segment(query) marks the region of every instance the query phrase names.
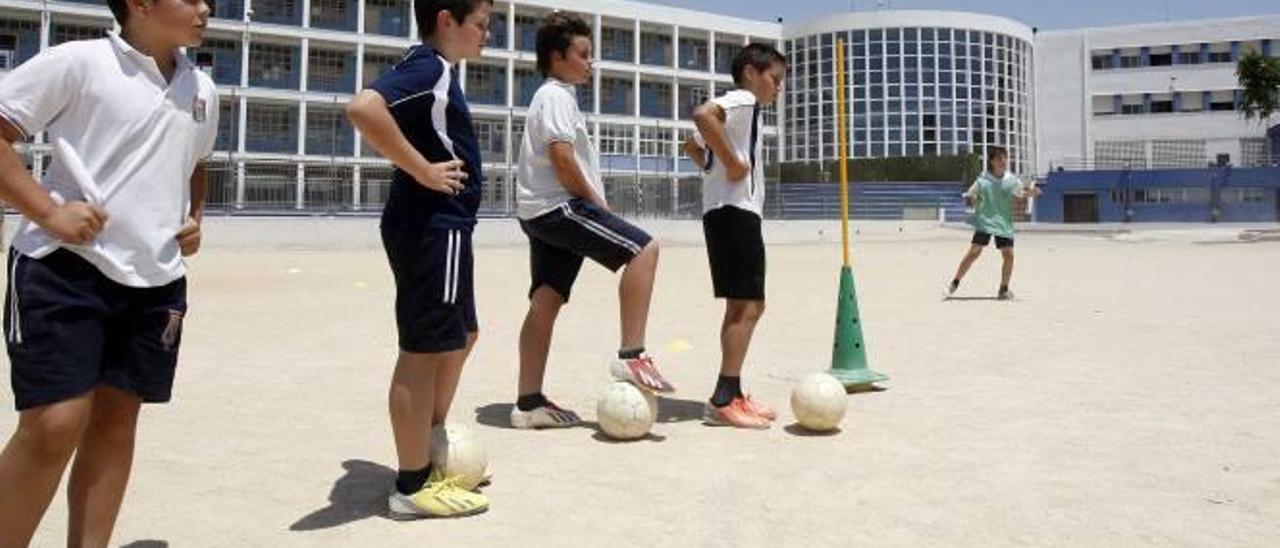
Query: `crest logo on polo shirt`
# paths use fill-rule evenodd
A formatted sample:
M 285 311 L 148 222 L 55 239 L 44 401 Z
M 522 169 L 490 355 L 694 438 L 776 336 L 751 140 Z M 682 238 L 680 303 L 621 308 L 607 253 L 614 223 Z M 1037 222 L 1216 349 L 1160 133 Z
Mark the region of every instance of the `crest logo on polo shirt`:
M 204 123 L 207 118 L 207 102 L 202 98 L 198 96 L 194 99 L 192 110 L 193 119 L 198 123 Z

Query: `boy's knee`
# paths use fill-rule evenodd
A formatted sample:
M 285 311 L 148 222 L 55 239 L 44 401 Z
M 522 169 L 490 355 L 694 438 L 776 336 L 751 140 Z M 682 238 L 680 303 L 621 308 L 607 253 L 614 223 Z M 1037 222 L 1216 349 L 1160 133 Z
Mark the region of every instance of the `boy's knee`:
M 21 446 L 26 448 L 41 462 L 51 462 L 65 459 L 75 450 L 87 426 L 88 418 L 79 415 L 73 416 L 63 414 L 58 416 L 45 416 L 36 421 L 20 426 L 15 435 Z
M 736 301 L 731 301 L 729 307 L 729 319 L 731 323 L 754 323 L 760 319 L 764 313 L 765 307 L 764 301 L 752 301 L 738 300 Z

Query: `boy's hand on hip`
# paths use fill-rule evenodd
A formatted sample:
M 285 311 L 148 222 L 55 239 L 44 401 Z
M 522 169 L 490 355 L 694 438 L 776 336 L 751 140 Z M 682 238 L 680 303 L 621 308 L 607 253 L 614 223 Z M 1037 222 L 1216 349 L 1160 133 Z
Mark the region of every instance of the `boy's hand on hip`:
M 201 225 L 199 221 L 189 216 L 184 225 L 177 236 L 181 252 L 184 257 L 196 254 L 199 250 L 201 245 L 202 237 Z
M 425 171 L 419 174 L 414 174 L 415 179 L 422 185 L 431 190 L 452 196 L 458 195 L 465 187 L 464 181 L 469 177 L 462 168 L 464 164 L 460 159 L 444 162 L 427 164 Z
M 51 209 L 36 223 L 64 243 L 76 245 L 86 245 L 92 242 L 103 229 L 109 217 L 106 211 L 98 206 L 78 201 L 74 201 L 58 205 Z

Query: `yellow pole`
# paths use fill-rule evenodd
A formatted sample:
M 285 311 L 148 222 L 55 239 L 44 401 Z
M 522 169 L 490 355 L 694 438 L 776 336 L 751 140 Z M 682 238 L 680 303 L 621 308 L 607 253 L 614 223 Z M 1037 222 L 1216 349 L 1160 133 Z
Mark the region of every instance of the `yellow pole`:
M 847 152 L 848 148 L 847 138 L 846 97 L 845 46 L 843 41 L 839 40 L 836 44 L 836 73 L 837 77 L 836 82 L 837 89 L 836 98 L 838 119 L 837 123 L 841 210 L 841 218 L 843 253 L 843 264 L 846 268 L 851 266 L 849 233 L 849 209 L 850 205 L 848 163 Z

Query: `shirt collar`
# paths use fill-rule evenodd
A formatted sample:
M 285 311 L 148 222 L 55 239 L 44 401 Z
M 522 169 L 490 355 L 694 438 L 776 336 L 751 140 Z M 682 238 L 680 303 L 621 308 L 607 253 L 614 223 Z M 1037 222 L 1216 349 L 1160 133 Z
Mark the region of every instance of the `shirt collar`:
M 153 58 L 139 51 L 122 38 L 118 32 L 112 31 L 106 33 L 110 41 L 115 48 L 126 56 L 141 64 L 145 67 L 155 70 L 156 74 L 159 74 L 159 69 Z M 175 66 L 175 76 L 180 73 L 192 69 L 194 65 L 180 50 L 174 50 Z
M 573 91 L 575 87 L 571 84 L 564 82 L 564 81 L 554 77 L 547 77 L 546 81 L 569 91 Z

